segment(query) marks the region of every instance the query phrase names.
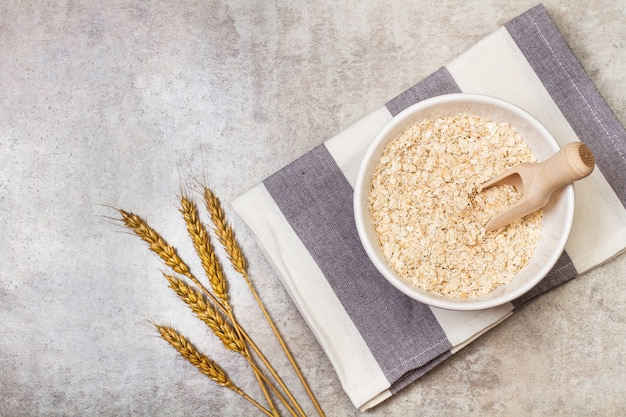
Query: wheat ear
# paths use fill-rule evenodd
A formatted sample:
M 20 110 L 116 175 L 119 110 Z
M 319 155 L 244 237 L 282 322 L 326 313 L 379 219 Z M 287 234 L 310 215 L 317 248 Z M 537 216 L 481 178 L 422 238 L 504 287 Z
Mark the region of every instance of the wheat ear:
M 208 187 L 203 186 L 203 194 L 206 207 L 210 215 L 213 224 L 215 228 L 215 233 L 218 239 L 224 248 L 233 267 L 237 272 L 243 275 L 247 275 L 247 264 L 242 251 L 236 240 L 234 232 L 226 220 L 225 214 L 223 210 L 219 199 Z
M 205 323 L 220 340 L 227 349 L 243 355 L 247 357 L 247 350 L 244 342 L 241 337 L 235 330 L 213 306 L 205 300 L 201 292 L 191 287 L 181 279 L 169 274 L 163 273 L 164 278 L 168 281 L 170 287 L 189 307 L 196 315 L 201 320 Z
M 210 215 L 214 228 L 215 233 L 226 252 L 234 269 L 242 275 L 268 323 L 275 335 L 284 352 L 301 382 L 313 404 L 320 416 L 324 417 L 325 415 L 315 396 L 310 388 L 285 342 L 262 302 L 248 275 L 246 261 L 242 251 L 238 243 L 233 230 L 227 221 L 219 199 L 207 186 L 203 186 L 203 194 L 206 207 Z M 285 386 L 285 391 L 300 411 L 304 414 L 302 410 Z M 282 384 L 281 379 L 276 376 L 274 377 Z M 259 354 L 258 349 L 254 350 Z
M 144 242 L 148 243 L 150 250 L 159 256 L 164 261 L 166 265 L 170 267 L 176 272 L 189 277 L 191 273 L 189 268 L 178 255 L 175 248 L 168 243 L 138 215 L 119 209 L 118 211 L 122 217 L 125 226 L 134 231 Z
M 284 397 L 273 385 L 261 371 L 256 364 L 248 351 L 241 333 L 246 333 L 234 321 L 232 327 L 222 316 L 220 312 L 213 307 L 210 302 L 204 299 L 203 294 L 190 286 L 182 280 L 172 275 L 163 273 L 164 278 L 168 281 L 169 285 L 197 316 L 201 320 L 205 323 L 222 342 L 226 348 L 242 355 L 249 363 L 258 379 L 264 394 L 268 397 L 268 401 L 273 412 L 275 408 L 263 384 L 267 384 L 282 402 L 290 413 L 295 416 L 295 412 Z
M 168 266 L 174 271 L 188 278 L 206 293 L 210 293 L 202 284 L 192 273 L 190 269 L 178 254 L 175 248 L 163 239 L 159 233 L 148 225 L 148 223 L 139 216 L 133 213 L 118 209 L 118 210 L 126 227 L 130 229 L 145 242 L 148 243 L 150 250 L 159 256 L 164 262 Z
M 187 227 L 188 233 L 191 238 L 194 247 L 201 261 L 202 266 L 209 281 L 214 293 L 227 310 L 231 310 L 227 288 L 227 281 L 223 275 L 223 271 L 220 263 L 213 249 L 210 237 L 204 225 L 200 220 L 197 205 L 184 195 L 181 199 L 181 205 L 179 210 L 183 216 Z
M 219 365 L 197 350 L 186 338 L 171 327 L 160 325 L 155 325 L 162 338 L 178 351 L 181 356 L 186 359 L 202 373 L 219 385 L 230 389 L 244 398 L 254 405 L 268 416 L 272 417 L 274 414 L 269 411 L 249 396 L 232 382 L 226 373 Z

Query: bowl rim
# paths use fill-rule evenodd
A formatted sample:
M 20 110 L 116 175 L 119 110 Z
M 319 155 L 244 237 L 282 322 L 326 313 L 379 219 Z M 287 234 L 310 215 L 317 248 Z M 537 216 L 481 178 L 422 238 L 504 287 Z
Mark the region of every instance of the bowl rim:
M 543 280 L 560 258 L 565 248 L 572 227 L 574 214 L 574 188 L 572 184 L 567 185 L 562 191 L 565 200 L 564 227 L 554 250 L 536 274 L 524 284 L 505 294 L 488 300 L 470 301 L 453 301 L 435 296 L 431 296 L 418 290 L 398 277 L 392 272 L 385 259 L 381 258 L 374 247 L 375 242 L 370 242 L 365 226 L 368 209 L 361 204 L 364 193 L 369 193 L 369 179 L 366 174 L 371 161 L 378 149 L 380 142 L 385 140 L 390 133 L 414 114 L 433 106 L 457 102 L 469 102 L 497 106 L 516 114 L 526 121 L 544 137 L 548 139 L 557 150 L 561 147 L 545 126 L 529 113 L 520 107 L 505 100 L 487 95 L 468 93 L 453 93 L 428 98 L 410 106 L 395 116 L 382 127 L 368 146 L 358 167 L 353 196 L 353 210 L 359 239 L 368 257 L 377 269 L 389 283 L 409 297 L 428 305 L 448 310 L 481 310 L 500 306 L 516 299 L 528 292 Z

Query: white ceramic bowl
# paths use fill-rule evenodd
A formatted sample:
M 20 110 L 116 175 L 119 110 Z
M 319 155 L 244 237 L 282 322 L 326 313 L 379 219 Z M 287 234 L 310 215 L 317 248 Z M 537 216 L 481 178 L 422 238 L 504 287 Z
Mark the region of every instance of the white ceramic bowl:
M 367 150 L 358 171 L 354 193 L 354 208 L 356 225 L 360 239 L 367 254 L 380 273 L 394 286 L 408 296 L 421 302 L 436 307 L 453 310 L 478 310 L 498 306 L 511 301 L 523 295 L 540 282 L 554 266 L 563 251 L 570 232 L 574 213 L 574 190 L 571 184 L 554 194 L 545 209 L 542 224 L 542 236 L 529 263 L 510 283 L 500 286 L 490 293 L 483 296 L 464 299 L 444 297 L 430 293 L 408 284 L 389 266 L 379 246 L 376 233 L 373 229 L 367 201 L 373 172 L 387 143 L 396 137 L 407 127 L 426 119 L 432 119 L 438 116 L 453 116 L 461 113 L 479 116 L 487 116 L 496 122 L 507 122 L 518 131 L 534 153 L 539 162 L 545 160 L 559 150 L 559 145 L 546 128 L 528 113 L 516 106 L 502 100 L 486 96 L 471 94 L 450 94 L 427 99 L 408 108 L 396 116 L 381 129 Z

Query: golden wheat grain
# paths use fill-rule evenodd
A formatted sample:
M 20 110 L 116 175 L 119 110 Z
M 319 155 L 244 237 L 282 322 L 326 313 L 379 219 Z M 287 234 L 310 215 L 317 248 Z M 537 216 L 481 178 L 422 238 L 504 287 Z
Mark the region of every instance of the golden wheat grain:
M 210 359 L 205 355 L 199 352 L 186 338 L 171 327 L 160 325 L 155 325 L 163 339 L 167 341 L 172 346 L 186 359 L 192 364 L 198 368 L 200 372 L 207 376 L 219 385 L 231 389 L 240 394 L 244 393 L 236 386 L 235 386 L 223 369 L 215 362 Z
M 226 220 L 219 198 L 205 185 L 203 193 L 206 207 L 210 215 L 212 221 L 215 227 L 215 232 L 220 242 L 225 249 L 228 256 L 235 270 L 241 274 L 246 274 L 246 260 L 237 241 L 233 230 Z
M 274 408 L 270 412 L 233 383 L 226 373 L 217 363 L 198 351 L 192 343 L 174 329 L 168 326 L 154 324 L 163 339 L 178 351 L 180 355 L 197 368 L 200 372 L 208 377 L 220 386 L 228 388 L 240 395 L 255 406 L 266 415 L 275 417 L 277 413 Z
M 139 216 L 133 213 L 129 213 L 121 209 L 117 211 L 121 214 L 124 224 L 149 245 L 150 250 L 156 254 L 164 261 L 166 265 L 170 267 L 176 272 L 189 277 L 191 273 L 189 268 L 178 255 L 175 248 L 169 244 Z
M 193 288 L 182 280 L 174 276 L 163 273 L 164 277 L 168 281 L 169 285 L 197 316 L 201 320 L 207 325 L 220 340 L 226 348 L 242 355 L 251 366 L 273 413 L 275 412 L 275 407 L 265 385 L 269 386 L 288 409 L 292 415 L 295 415 L 289 404 L 257 367 L 246 346 L 237 324 L 231 316 L 234 326 L 231 326 L 217 310 L 206 300 L 201 292 Z
M 202 266 L 210 283 L 215 295 L 220 299 L 225 308 L 230 309 L 230 304 L 228 298 L 227 282 L 223 274 L 220 262 L 217 258 L 212 246 L 210 238 L 205 226 L 200 220 L 197 205 L 184 195 L 181 199 L 181 206 L 179 210 L 183 216 L 186 224 L 189 235 L 191 238 L 195 249 L 201 261 Z
M 146 221 L 136 214 L 127 212 L 118 208 L 118 211 L 121 215 L 125 226 L 132 230 L 144 241 L 149 244 L 149 248 L 163 260 L 173 271 L 185 276 L 205 292 L 209 293 L 202 284 L 192 273 L 190 269 L 177 253 L 176 249 L 162 238 L 154 229 L 150 227 Z
M 169 285 L 197 316 L 201 320 L 207 325 L 220 340 L 227 349 L 248 356 L 244 341 L 239 334 L 212 305 L 206 300 L 201 292 L 193 288 L 181 279 L 169 274 L 163 273 L 164 278 L 168 281 Z

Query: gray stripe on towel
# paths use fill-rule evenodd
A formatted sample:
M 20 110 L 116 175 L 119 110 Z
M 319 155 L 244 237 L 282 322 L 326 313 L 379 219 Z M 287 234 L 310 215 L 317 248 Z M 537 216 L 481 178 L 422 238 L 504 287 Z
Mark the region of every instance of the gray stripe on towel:
M 394 116 L 410 106 L 425 99 L 440 95 L 462 92 L 449 72 L 444 66 L 415 85 L 386 103 L 387 110 Z
M 505 27 L 579 138 L 590 147 L 596 157 L 596 164 L 612 187 L 622 203 L 626 207 L 626 140 L 626 131 L 601 95 L 542 5 L 537 5 L 519 17 L 508 22 Z
M 451 345 L 428 306 L 419 303 L 402 294 L 387 282 L 374 267 L 361 245 L 354 222 L 351 186 L 324 145 L 320 145 L 265 180 L 264 185 L 299 238 L 303 243 L 323 273 L 390 383 L 394 382 L 410 371 L 420 368 L 449 351 Z

